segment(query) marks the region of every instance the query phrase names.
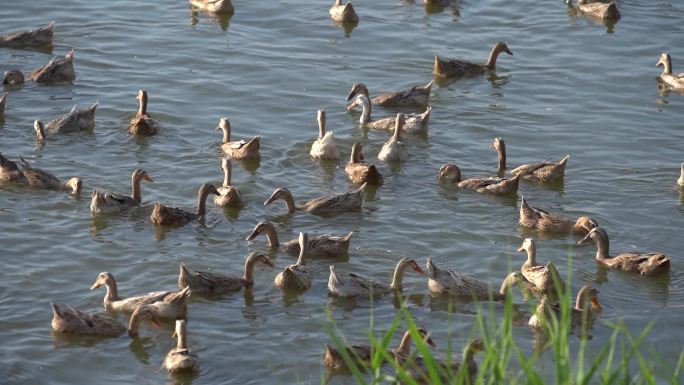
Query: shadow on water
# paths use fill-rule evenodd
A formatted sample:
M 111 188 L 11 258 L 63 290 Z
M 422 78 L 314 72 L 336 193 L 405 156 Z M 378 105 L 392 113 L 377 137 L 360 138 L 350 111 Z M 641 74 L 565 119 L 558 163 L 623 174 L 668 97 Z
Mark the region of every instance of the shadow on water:
M 51 333 L 53 340 L 53 345 L 55 349 L 69 348 L 92 347 L 102 342 L 115 337 L 93 336 L 82 336 L 59 333 L 53 331 Z
M 190 25 L 194 26 L 199 23 L 199 14 L 201 14 L 207 18 L 210 19 L 219 27 L 224 31 L 228 30 L 230 20 L 234 14 L 234 12 L 224 13 L 219 13 L 209 12 L 190 5 Z
M 357 22 L 342 22 L 332 21 L 333 25 L 334 25 L 342 29 L 346 38 L 350 38 L 351 36 L 352 31 L 357 27 L 359 23 Z

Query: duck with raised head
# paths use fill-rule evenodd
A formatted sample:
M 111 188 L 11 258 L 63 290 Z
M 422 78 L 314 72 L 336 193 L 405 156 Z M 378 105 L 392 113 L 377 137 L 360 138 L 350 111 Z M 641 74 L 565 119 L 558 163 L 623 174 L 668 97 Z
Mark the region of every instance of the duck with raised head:
M 188 286 L 193 294 L 199 294 L 218 295 L 254 286 L 254 269 L 256 265 L 264 265 L 272 268 L 274 266 L 270 259 L 262 254 L 252 253 L 246 259 L 244 265 L 244 274 L 241 276 L 232 276 L 219 273 L 206 272 L 202 271 L 194 271 L 187 269 L 183 263 L 180 264 L 180 270 L 178 280 L 178 285 L 181 290 Z
M 219 195 L 214 198 L 214 203 L 220 207 L 235 208 L 240 209 L 244 207 L 244 202 L 241 196 L 240 190 L 236 187 L 232 185 L 232 165 L 229 159 L 224 158 L 221 163 L 224 174 L 224 178 L 223 185 L 217 189 Z
M 342 5 L 342 0 L 335 0 L 335 2 L 332 6 L 329 11 L 332 20 L 341 23 L 351 23 L 358 22 L 359 18 L 354 9 L 350 1 Z
M 510 171 L 515 175 L 520 174 L 524 179 L 541 182 L 552 182 L 563 178 L 566 166 L 570 156 L 567 155 L 557 162 L 543 161 L 535 163 L 525 164 L 519 166 Z M 497 151 L 498 157 L 498 172 L 503 173 L 507 167 L 506 146 L 504 140 L 500 137 L 496 137 L 490 146 Z
M 325 110 L 318 110 L 317 118 L 319 129 L 319 134 L 317 138 L 313 143 L 310 152 L 310 156 L 315 159 L 328 160 L 337 160 L 340 158 L 340 154 L 336 146 L 334 133 L 331 131 L 325 132 L 326 122 L 326 117 Z
M 139 206 L 141 203 L 141 181 L 153 182 L 153 178 L 149 176 L 145 170 L 141 169 L 135 169 L 131 176 L 132 191 L 130 195 L 126 195 L 113 192 L 101 192 L 94 189 L 92 195 L 90 209 L 92 213 L 111 213 L 118 212 Z
M 583 322 L 587 322 L 587 326 L 591 323 L 601 309 L 601 306 L 598 299 L 598 291 L 590 285 L 584 285 L 578 292 L 574 306 L 571 310 L 571 327 L 581 326 Z M 539 328 L 543 327 L 543 319 L 548 319 L 549 315 L 556 318 L 562 313 L 559 304 L 551 304 L 548 297 L 545 294 L 541 299 L 534 313 L 528 321 L 528 325 L 533 328 Z
M 613 256 L 609 254 L 609 238 L 607 232 L 601 227 L 596 227 L 591 230 L 582 240 L 578 241 L 579 245 L 586 244 L 591 240 L 595 241 L 597 248 L 596 259 L 598 263 L 608 268 L 613 268 L 636 273 L 643 275 L 654 275 L 668 272 L 670 268 L 670 259 L 667 255 L 658 252 L 654 253 L 633 252 L 623 253 Z
M 510 178 L 497 178 L 491 177 L 487 178 L 481 177 L 471 178 L 463 180 L 459 166 L 452 164 L 445 164 L 440 167 L 438 175 L 438 182 L 442 184 L 457 185 L 458 188 L 469 189 L 481 193 L 488 193 L 496 195 L 503 195 L 516 194 L 518 190 L 520 175 L 516 175 Z
M 6 103 L 7 98 L 8 94 L 7 91 L 0 96 L 0 120 L 4 119 L 4 114 Z
M 299 205 L 296 205 L 292 194 L 287 188 L 278 188 L 272 194 L 263 204 L 268 205 L 280 199 L 285 202 L 289 214 L 293 213 L 297 210 L 305 211 L 314 214 L 326 214 L 349 211 L 357 211 L 361 210 L 363 202 L 363 192 L 367 184 L 365 183 L 355 190 L 333 195 L 324 196 L 319 198 L 313 199 Z
M 156 326 L 160 327 L 159 320 L 155 313 L 145 308 L 135 312 L 131 316 L 129 323 L 128 328 L 119 322 L 107 316 L 99 314 L 88 315 L 70 306 L 68 310 L 61 310 L 56 304 L 50 303 L 54 314 L 51 323 L 53 331 L 64 334 L 107 337 L 116 337 L 122 334 L 128 330 L 129 336 L 137 336 L 141 321 L 145 319 L 148 320 Z
M 426 274 L 413 259 L 405 258 L 401 258 L 395 267 L 393 277 L 390 283 L 383 283 L 371 278 L 354 273 L 340 273 L 336 272 L 334 266 L 330 264 L 330 273 L 328 283 L 328 289 L 331 294 L 340 297 L 346 297 L 378 295 L 382 295 L 394 292 L 401 293 L 403 289 L 403 280 L 406 269 L 410 268 L 422 275 Z
M 31 167 L 27 161 L 20 157 L 20 164 L 27 184 L 33 187 L 38 188 L 57 191 L 65 191 L 71 195 L 76 196 L 80 195 L 82 188 L 82 182 L 80 178 L 76 177 L 70 178 L 67 182 L 63 182 L 53 175 L 43 170 Z
M 101 272 L 89 290 L 94 290 L 105 284 L 106 292 L 103 302 L 105 310 L 110 311 L 134 312 L 138 308 L 144 305 L 148 305 L 150 311 L 153 311 L 159 318 L 172 319 L 185 318 L 187 313 L 186 301 L 190 293 L 190 288 L 185 288 L 179 292 L 167 291 L 161 291 L 124 298 L 119 297 L 117 283 L 112 274 L 108 272 Z
M 306 264 L 305 260 L 308 256 L 308 237 L 307 233 L 300 232 L 299 237 L 299 241 L 300 251 L 297 263 L 289 265 L 281 272 L 277 274 L 274 281 L 277 288 L 284 289 L 305 290 L 310 288 L 313 277 L 313 272 Z
M 353 230 L 346 235 L 342 237 L 326 235 L 321 235 L 308 238 L 308 257 L 337 258 L 347 255 Z M 267 237 L 270 248 L 278 248 L 284 252 L 292 255 L 296 255 L 300 253 L 299 240 L 295 239 L 280 244 L 275 226 L 270 222 L 266 220 L 261 220 L 255 227 L 251 233 L 247 236 L 246 241 L 252 241 L 259 235 L 263 234 Z
M 220 13 L 234 13 L 234 7 L 231 0 L 189 0 L 189 3 L 194 6 L 209 12 Z
M 528 204 L 525 198 L 521 196 L 521 201 L 519 215 L 519 224 L 524 227 L 546 232 L 569 233 L 585 236 L 592 228 L 598 227 L 598 223 L 589 216 L 581 216 L 574 220 L 562 215 L 549 212 Z
M 67 133 L 92 130 L 95 124 L 95 113 L 99 102 L 96 102 L 88 108 L 79 109 L 77 104 L 66 114 L 59 117 L 49 122 L 43 126 L 42 134 L 44 138 L 46 132 L 53 134 L 58 133 Z M 41 125 L 43 124 L 39 121 Z
M 436 55 L 435 54 L 433 69 L 433 75 L 447 78 L 456 77 L 471 76 L 482 75 L 495 69 L 496 64 L 498 57 L 501 53 L 513 54 L 504 42 L 498 42 L 493 46 L 488 59 L 485 64 L 480 64 L 458 59 L 443 59 Z
M 187 320 L 176 320 L 174 333 L 173 333 L 172 337 L 177 339 L 177 346 L 168 352 L 163 363 L 164 368 L 171 373 L 189 373 L 199 371 L 199 358 L 197 354 L 187 347 Z
M 681 168 L 680 172 L 680 176 L 677 181 L 677 185 L 681 187 L 684 187 L 684 162 L 683 162 L 680 167 Z
M 150 219 L 152 223 L 156 225 L 173 226 L 181 226 L 202 217 L 206 214 L 206 200 L 209 194 L 220 195 L 220 194 L 212 184 L 203 184 L 198 191 L 198 205 L 195 212 L 191 212 L 180 208 L 162 205 L 159 201 L 155 203 Z
M 152 119 L 150 115 L 147 111 L 148 96 L 147 91 L 141 89 L 136 98 L 139 102 L 139 108 L 135 117 L 131 120 L 128 132 L 135 135 L 150 136 L 156 135 L 159 131 L 159 127 Z
M 527 252 L 527 258 L 520 270 L 525 279 L 532 284 L 532 291 L 536 293 L 549 296 L 552 303 L 556 303 L 558 299 L 558 292 L 564 290 L 565 284 L 554 264 L 550 260 L 546 266 L 538 264 L 536 260 L 536 244 L 532 238 L 526 238 L 521 246 L 517 250 L 517 252 Z
M 24 174 L 16 163 L 7 158 L 0 154 L 0 182 L 13 182 L 15 183 L 26 184 L 27 180 Z
M 401 128 L 404 124 L 405 120 L 404 114 L 398 113 L 395 120 L 395 129 L 392 135 L 383 145 L 378 155 L 378 159 L 382 161 L 394 161 L 398 162 L 407 160 L 408 156 L 408 151 L 405 144 L 401 139 Z
M 0 47 L 23 49 L 37 48 L 41 48 L 52 45 L 54 26 L 55 22 L 51 21 L 48 25 L 31 30 L 11 32 L 0 35 Z
M 32 72 L 26 79 L 39 83 L 43 83 L 63 81 L 71 81 L 75 79 L 76 75 L 73 66 L 73 50 L 63 56 L 56 56 L 45 65 Z M 3 80 L 3 84 L 8 85 L 16 85 L 24 82 L 24 76 L 19 70 L 15 70 L 6 71 Z
M 364 127 L 386 131 L 390 131 L 396 128 L 396 118 L 390 117 L 374 120 L 371 117 L 372 106 L 370 101 L 367 96 L 360 93 L 346 109 L 351 109 L 357 106 L 362 106 L 362 113 L 359 121 Z M 401 130 L 405 133 L 414 134 L 425 134 L 428 129 L 429 119 L 431 111 L 431 107 L 427 107 L 425 111 L 421 114 L 404 114 L 404 121 L 401 126 Z
M 345 171 L 352 183 L 359 184 L 366 183 L 374 185 L 382 185 L 384 181 L 382 176 L 375 166 L 364 161 L 361 143 L 358 142 L 353 144 L 351 152 L 350 160 L 345 167 Z
M 672 61 L 670 55 L 667 53 L 661 53 L 661 55 L 657 63 L 656 62 L 656 67 L 663 66 L 663 71 L 660 75 L 661 79 L 670 86 L 677 90 L 684 90 L 684 73 L 672 73 Z
M 222 150 L 229 156 L 234 159 L 240 160 L 243 159 L 260 160 L 260 136 L 256 136 L 248 142 L 243 140 L 237 141 L 231 141 L 231 126 L 228 118 L 220 118 L 219 124 L 216 128 L 216 130 L 223 130 L 223 138 L 221 146 Z
M 599 1 L 577 0 L 577 8 L 583 13 L 590 16 L 602 19 L 607 19 L 616 20 L 620 18 L 620 14 L 616 3 L 612 1 L 608 3 L 604 3 Z M 567 5 L 572 7 L 572 0 L 566 0 Z
M 434 80 L 423 86 L 417 85 L 402 91 L 396 92 L 391 92 L 383 93 L 370 100 L 372 106 L 393 107 L 403 107 L 426 106 L 429 104 L 429 97 Z M 354 83 L 346 99 L 347 101 L 351 101 L 356 95 L 364 95 L 368 98 L 370 98 L 368 89 L 364 83 Z M 358 104 L 349 105 L 349 109 L 358 106 Z

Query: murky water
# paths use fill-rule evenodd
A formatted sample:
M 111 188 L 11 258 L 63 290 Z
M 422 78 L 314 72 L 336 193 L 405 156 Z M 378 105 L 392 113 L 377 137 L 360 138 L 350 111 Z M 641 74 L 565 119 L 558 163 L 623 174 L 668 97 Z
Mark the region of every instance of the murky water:
M 522 264 L 524 256 L 514 251 L 529 234 L 518 229 L 516 200 L 440 188 L 434 180 L 440 163 L 457 162 L 467 176 L 494 174 L 497 154 L 488 147 L 495 135 L 506 138 L 510 165 L 572 154 L 563 184 L 550 188 L 524 183 L 518 192 L 534 204 L 572 215 L 590 214 L 610 232 L 612 250 L 658 250 L 672 255 L 672 273 L 656 280 L 597 269 L 594 247 L 575 247 L 572 237 L 538 239 L 539 260 L 554 260 L 564 274 L 572 256 L 574 290 L 588 282 L 598 286 L 605 309 L 601 319 L 626 323 L 634 332 L 655 321 L 646 346 L 663 356 L 665 365 L 674 365 L 684 340 L 684 284 L 683 263 L 684 194 L 674 186 L 682 160 L 684 97 L 659 92 L 654 64 L 663 50 L 672 54 L 675 72 L 684 70 L 684 3 L 677 1 L 619 2 L 623 18 L 611 27 L 573 16 L 562 2 L 457 1 L 454 6 L 428 14 L 419 1 L 357 2 L 360 23 L 348 36 L 328 19 L 328 1 L 234 2 L 237 12 L 229 19 L 194 12 L 182 1 L 15 1 L 3 6 L 2 33 L 56 20 L 54 55 L 75 49 L 76 82 L 65 85 L 27 85 L 10 91 L 4 123 L 0 125 L 0 152 L 11 158 L 21 157 L 62 177 L 78 175 L 85 181 L 84 198 L 73 199 L 64 194 L 0 186 L 0 246 L 4 270 L 0 282 L 0 379 L 9 384 L 41 383 L 72 384 L 87 378 L 98 384 L 171 382 L 160 363 L 174 342 L 170 331 L 144 327 L 139 341 L 125 337 L 100 341 L 55 338 L 51 333 L 49 302 L 66 303 L 87 311 L 101 311 L 103 292 L 87 290 L 100 271 L 113 272 L 123 295 L 175 288 L 179 261 L 195 269 L 239 273 L 249 251 L 269 252 L 263 237 L 250 244 L 243 239 L 261 218 L 276 222 L 282 240 L 294 238 L 299 231 L 342 234 L 355 230 L 349 258 L 337 266 L 388 280 L 399 256 L 434 257 L 436 262 L 495 283 Z M 252 295 L 234 294 L 217 301 L 197 299 L 190 304 L 189 343 L 201 357 L 201 374 L 194 379 L 180 379 L 197 384 L 319 383 L 323 372 L 320 360 L 328 336 L 323 328 L 329 310 L 343 333 L 352 340 L 364 340 L 372 314 L 380 331 L 395 317 L 395 306 L 392 300 L 341 302 L 327 298 L 328 261 L 311 261 L 316 277 L 312 288 L 300 296 L 285 296 L 273 286 L 274 274 L 295 259 L 273 253 L 276 270 L 258 269 Z M 493 42 L 504 39 L 516 56 L 502 56 L 495 76 L 462 80 L 433 88 L 429 137 L 408 139 L 409 161 L 395 168 L 379 163 L 386 184 L 367 197 L 364 212 L 322 218 L 300 213 L 287 217 L 281 204 L 265 207 L 261 204 L 277 186 L 287 186 L 299 200 L 353 188 L 342 169 L 353 142 L 362 141 L 367 159 L 374 159 L 387 134 L 360 130 L 357 113 L 346 112 L 344 98 L 353 82 L 364 81 L 372 94 L 428 83 L 434 54 L 484 61 Z M 236 139 L 262 135 L 262 160 L 258 168 L 234 165 L 234 180 L 249 203 L 237 216 L 210 205 L 206 220 L 161 234 L 148 221 L 152 202 L 193 207 L 199 184 L 222 181 L 216 124 L 221 116 L 230 117 Z M 445 303 L 428 296 L 425 278 L 407 273 L 405 289 L 416 320 L 431 331 L 443 354 L 448 338 L 458 350 L 471 336 L 476 304 L 461 304 L 450 313 Z M 90 217 L 88 195 L 93 187 L 128 192 L 131 170 L 143 166 L 156 181 L 143 185 L 144 208 L 125 215 Z M 32 120 L 48 120 L 72 108 L 99 100 L 95 133 L 53 136 L 41 147 L 33 139 Z M 336 164 L 311 161 L 307 151 L 317 132 L 315 114 L 324 107 L 345 161 Z M 149 90 L 149 110 L 163 128 L 161 134 L 148 140 L 137 140 L 126 134 L 127 124 L 137 109 L 136 94 L 141 87 Z M 50 54 L 0 48 L 0 71 L 15 67 L 29 72 L 50 60 Z M 597 323 L 589 347 L 603 345 L 611 330 Z M 527 353 L 532 352 L 532 333 L 524 326 L 514 332 Z M 350 377 L 335 377 L 334 383 L 353 383 Z M 376 108 L 376 118 L 393 112 Z

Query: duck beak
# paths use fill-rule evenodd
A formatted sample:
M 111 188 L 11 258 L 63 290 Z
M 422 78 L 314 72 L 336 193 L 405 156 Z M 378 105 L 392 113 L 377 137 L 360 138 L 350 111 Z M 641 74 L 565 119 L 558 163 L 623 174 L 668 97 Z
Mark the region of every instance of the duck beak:
M 507 47 L 505 50 L 506 53 L 512 56 L 514 55 Z
M 421 275 L 425 275 L 426 274 L 424 270 L 422 269 L 417 265 L 416 265 L 413 267 L 414 271 L 415 271 Z
M 99 288 L 101 286 L 101 282 L 100 284 L 99 280 L 96 280 L 92 286 L 91 285 L 90 290 L 93 290 Z
M 221 128 L 222 127 L 218 126 L 215 128 L 215 131 L 219 131 Z
M 429 346 L 434 349 L 437 347 L 435 343 L 434 342 L 431 337 L 428 337 L 425 341 L 428 345 Z
M 264 260 L 264 264 L 265 264 L 270 267 L 273 268 L 276 266 L 274 264 L 270 259 L 266 258 Z
M 154 179 L 148 175 L 145 175 L 143 179 L 149 182 L 154 182 Z
M 346 98 L 346 101 L 350 101 L 357 93 L 356 87 L 352 87 L 352 88 Z
M 577 242 L 578 245 L 583 245 L 588 242 L 590 238 L 590 234 L 587 234 L 584 238 Z
M 246 238 L 247 241 L 251 241 L 259 235 L 259 233 L 257 229 L 255 228 Z
M 525 250 L 523 246 L 520 247 L 515 251 L 520 252 L 524 252 Z
M 171 338 L 175 338 L 177 337 L 177 333 L 174 329 L 174 333 L 173 331 Z

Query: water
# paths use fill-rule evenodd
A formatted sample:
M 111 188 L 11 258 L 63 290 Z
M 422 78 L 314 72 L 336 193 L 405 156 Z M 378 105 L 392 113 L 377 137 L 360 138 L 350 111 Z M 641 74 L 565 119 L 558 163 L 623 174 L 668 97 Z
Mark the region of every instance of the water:
M 529 3 L 458 1 L 454 8 L 428 15 L 420 2 L 381 1 L 355 4 L 362 21 L 348 36 L 328 19 L 328 2 L 288 1 L 260 2 L 235 1 L 237 13 L 229 19 L 193 12 L 182 0 L 149 2 L 119 1 L 22 1 L 3 6 L 3 33 L 56 20 L 54 55 L 75 49 L 76 82 L 62 85 L 26 85 L 10 92 L 5 120 L 0 127 L 0 152 L 13 159 L 20 155 L 61 177 L 82 176 L 85 195 L 78 200 L 59 193 L 0 186 L 0 239 L 4 264 L 0 290 L 1 377 L 7 383 L 73 384 L 87 377 L 100 384 L 129 383 L 156 384 L 172 380 L 160 366 L 165 354 L 175 344 L 170 331 L 144 327 L 140 341 L 122 338 L 97 341 L 56 338 L 50 333 L 50 301 L 99 312 L 104 292 L 87 290 L 100 271 L 110 271 L 117 277 L 122 295 L 174 288 L 180 260 L 191 268 L 239 274 L 249 251 L 269 252 L 263 237 L 250 245 L 243 239 L 261 218 L 276 221 L 281 239 L 293 239 L 299 231 L 342 234 L 355 230 L 349 261 L 338 266 L 386 280 L 399 256 L 411 256 L 424 265 L 425 257 L 496 284 L 525 258 L 515 250 L 529 234 L 518 229 L 516 201 L 438 187 L 435 178 L 439 165 L 447 161 L 459 164 L 466 176 L 494 174 L 497 154 L 488 145 L 496 135 L 508 141 L 509 165 L 572 154 L 563 184 L 552 189 L 524 183 L 519 191 L 532 203 L 571 215 L 590 214 L 610 232 L 612 250 L 658 250 L 672 255 L 672 271 L 667 278 L 652 279 L 597 269 L 594 247 L 575 247 L 571 237 L 538 239 L 539 260 L 553 260 L 566 274 L 568 257 L 573 257 L 573 289 L 593 282 L 604 305 L 603 320 L 626 323 L 635 333 L 652 321 L 656 324 L 646 343 L 672 367 L 684 341 L 684 282 L 681 232 L 684 227 L 684 195 L 674 186 L 682 156 L 682 95 L 659 93 L 654 65 L 663 50 L 672 54 L 675 72 L 684 70 L 682 2 L 619 2 L 623 18 L 611 27 L 569 15 L 563 2 Z M 396 313 L 390 297 L 374 303 L 332 301 L 325 293 L 329 261 L 311 261 L 317 275 L 312 288 L 299 297 L 285 296 L 271 284 L 276 272 L 295 260 L 287 255 L 273 254 L 276 270 L 258 269 L 252 296 L 230 295 L 219 301 L 193 300 L 190 306 L 189 344 L 201 357 L 201 375 L 183 382 L 198 384 L 320 383 L 323 344 L 331 341 L 323 327 L 329 310 L 343 334 L 354 342 L 364 340 L 373 314 L 378 330 L 385 330 Z M 324 107 L 345 161 L 355 140 L 363 143 L 366 159 L 373 159 L 388 134 L 358 129 L 358 113 L 346 112 L 344 98 L 353 82 L 365 81 L 372 94 L 429 82 L 433 55 L 484 60 L 496 40 L 505 40 L 516 56 L 502 56 L 495 77 L 474 77 L 433 88 L 433 112 L 428 139 L 408 138 L 410 160 L 396 169 L 379 163 L 386 183 L 366 200 L 364 212 L 324 218 L 303 214 L 284 216 L 284 205 L 261 205 L 276 187 L 287 186 L 299 201 L 351 188 L 342 165 L 312 161 L 307 151 L 317 132 L 315 110 Z M 148 223 L 151 202 L 193 207 L 199 184 L 222 181 L 216 124 L 223 115 L 231 119 L 235 139 L 262 135 L 262 161 L 256 170 L 234 164 L 234 183 L 240 187 L 248 205 L 236 218 L 210 205 L 206 220 L 164 233 Z M 450 314 L 444 302 L 428 297 L 424 278 L 408 273 L 405 286 L 416 321 L 431 331 L 442 355 L 450 342 L 458 350 L 471 336 L 476 304 L 460 304 Z M 88 207 L 92 187 L 127 192 L 132 169 L 143 166 L 156 182 L 143 184 L 144 207 L 129 214 L 91 218 Z M 33 139 L 32 120 L 50 120 L 78 103 L 84 105 L 100 100 L 95 133 L 53 136 L 41 147 Z M 149 110 L 163 130 L 150 140 L 137 140 L 126 133 L 127 124 L 137 109 L 136 94 L 141 87 L 149 90 Z M 0 49 L 0 71 L 15 67 L 29 72 L 47 62 L 51 56 L 41 52 Z M 611 330 L 598 323 L 588 347 L 602 346 Z M 524 326 L 514 330 L 526 353 L 532 352 L 532 333 Z M 353 383 L 351 377 L 334 377 L 333 383 Z M 393 112 L 377 108 L 374 117 L 388 116 Z M 541 360 L 550 371 L 551 360 Z

